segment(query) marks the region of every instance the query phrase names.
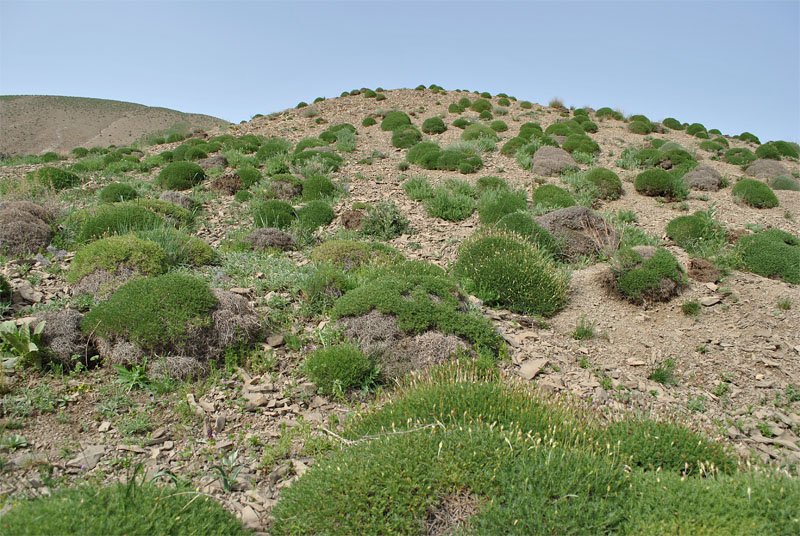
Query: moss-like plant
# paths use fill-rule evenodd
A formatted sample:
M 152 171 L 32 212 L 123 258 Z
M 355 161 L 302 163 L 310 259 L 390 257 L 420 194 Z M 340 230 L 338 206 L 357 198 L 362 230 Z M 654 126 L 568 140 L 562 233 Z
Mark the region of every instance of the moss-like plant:
M 523 109 L 528 110 L 532 108 L 533 104 L 529 101 L 521 101 L 520 103 L 520 107 Z
M 113 236 L 92 242 L 77 251 L 73 260 L 66 278 L 68 282 L 73 283 L 98 270 L 102 270 L 112 273 L 119 267 L 123 266 L 140 274 L 149 276 L 158 275 L 166 271 L 168 264 L 168 259 L 163 249 L 153 242 L 140 239 L 133 234 L 119 236 Z
M 520 137 L 515 137 L 508 140 L 501 148 L 500 153 L 507 156 L 514 156 L 520 149 L 526 145 L 529 141 L 524 138 Z
M 528 122 L 521 125 L 519 133 L 519 137 L 529 141 L 533 137 L 540 137 L 544 135 L 544 133 L 540 124 L 535 122 Z
M 283 154 L 288 154 L 292 149 L 292 143 L 283 138 L 273 137 L 274 138 L 267 139 L 256 152 L 255 159 L 259 162 L 263 162 L 270 158 Z
M 237 169 L 235 173 L 242 181 L 242 185 L 245 189 L 249 188 L 260 181 L 262 177 L 261 172 L 257 169 L 253 167 L 249 166 L 244 166 Z
M 107 235 L 125 234 L 133 231 L 153 228 L 167 225 L 166 219 L 144 206 L 128 202 L 103 205 L 94 210 L 76 214 L 70 221 L 79 227 L 76 237 L 77 242 L 84 242 L 91 239 L 95 239 Z
M 663 119 L 662 124 L 666 127 L 673 130 L 682 130 L 686 127 L 676 119 L 671 117 Z
M 483 137 L 495 141 L 499 141 L 499 138 L 494 130 L 488 126 L 478 123 L 469 125 L 465 128 L 460 138 L 465 141 L 476 140 Z
M 800 284 L 800 238 L 787 232 L 776 229 L 770 229 L 756 234 L 742 237 L 736 244 L 736 249 L 744 269 L 765 277 L 777 277 L 790 284 Z
M 473 111 L 480 114 L 485 111 L 492 111 L 492 106 L 491 102 L 483 98 L 479 98 L 472 102 L 469 108 Z
M 490 128 L 496 132 L 503 132 L 507 131 L 509 127 L 508 126 L 505 122 L 506 121 L 499 120 L 495 121 L 494 121 L 490 124 Z
M 568 288 L 568 277 L 552 261 L 547 255 L 528 242 L 499 231 L 483 231 L 475 234 L 460 245 L 458 260 L 453 267 L 453 272 L 468 291 L 490 305 L 497 305 L 528 315 L 551 316 L 567 302 Z
M 760 141 L 758 137 L 753 134 L 749 132 L 746 131 L 735 137 L 738 138 L 738 139 L 756 144 L 760 144 Z
M 642 121 L 634 121 L 628 124 L 628 130 L 633 133 L 638 134 L 645 135 L 651 133 L 653 130 L 653 126 L 651 123 Z
M 460 114 L 464 112 L 464 108 L 462 107 L 457 103 L 451 103 L 448 107 L 448 111 L 449 113 Z
M 188 330 L 207 325 L 211 322 L 209 311 L 217 305 L 217 299 L 202 279 L 177 273 L 170 273 L 154 277 L 132 280 L 118 289 L 109 300 L 98 305 L 85 315 L 81 323 L 81 330 L 87 334 L 93 332 L 98 336 L 108 338 L 121 338 L 132 342 L 147 352 L 168 354 L 179 352 L 183 345 L 181 339 Z
M 101 189 L 99 196 L 101 201 L 108 203 L 131 200 L 136 198 L 138 195 L 135 189 L 128 184 L 122 183 L 112 183 Z
M 494 224 L 505 215 L 522 210 L 527 210 L 527 195 L 525 191 L 514 191 L 503 189 L 487 189 L 480 195 L 477 206 L 481 223 L 486 224 Z
M 725 161 L 734 165 L 746 165 L 751 163 L 757 159 L 756 155 L 753 152 L 746 148 L 734 148 L 725 152 L 724 157 Z
M 437 116 L 438 117 L 431 117 L 425 120 L 422 125 L 422 131 L 427 134 L 438 134 L 448 130 L 441 118 Z
M 366 384 L 375 377 L 375 365 L 372 359 L 365 355 L 356 345 L 348 344 L 338 344 L 317 349 L 309 355 L 303 365 L 303 371 L 323 394 L 340 396 L 353 389 L 367 386 Z
M 422 138 L 422 135 L 416 127 L 409 125 L 405 126 L 401 126 L 394 129 L 391 139 L 392 146 L 399 148 L 408 148 L 413 146 L 420 142 Z
M 774 190 L 779 190 L 800 191 L 800 184 L 794 179 L 786 175 L 782 175 L 775 178 L 771 183 L 771 188 Z
M 629 248 L 623 248 L 617 254 L 612 265 L 612 271 L 616 279 L 616 287 L 623 296 L 634 303 L 644 303 L 654 301 L 665 301 L 670 299 L 685 282 L 686 278 L 685 274 L 679 263 L 671 253 L 663 248 L 658 248 L 653 255 L 645 259 L 637 252 Z
M 765 183 L 755 179 L 744 178 L 738 181 L 732 190 L 732 195 L 750 206 L 757 208 L 772 208 L 779 205 L 779 200 L 770 187 Z
M 264 228 L 273 227 L 284 229 L 288 227 L 296 217 L 293 207 L 288 203 L 281 200 L 272 199 L 254 203 L 252 210 L 255 226 Z
M 322 200 L 309 201 L 308 203 L 296 211 L 298 222 L 305 227 L 314 229 L 331 223 L 335 217 L 335 213 L 330 204 Z
M 727 245 L 728 239 L 726 231 L 714 219 L 711 211 L 698 211 L 693 214 L 675 218 L 668 223 L 665 232 L 675 243 L 690 253 L 702 255 L 711 248 Z
M 596 167 L 587 171 L 585 175 L 586 180 L 593 184 L 597 190 L 601 199 L 611 200 L 618 199 L 622 194 L 623 190 L 621 181 L 618 175 L 614 172 L 608 169 L 601 167 Z
M 710 140 L 705 140 L 700 143 L 700 148 L 706 151 L 713 152 L 721 152 L 725 150 L 725 146 L 717 142 Z
M 80 177 L 72 172 L 59 168 L 45 166 L 30 174 L 29 177 L 37 181 L 41 184 L 56 191 L 59 191 L 77 186 L 81 183 Z
M 370 116 L 366 117 L 362 120 L 362 126 L 364 127 L 368 127 L 377 124 L 377 122 L 375 118 Z
M 662 169 L 651 169 L 638 174 L 634 182 L 634 187 L 640 193 L 650 196 L 661 196 L 679 200 L 684 199 L 688 196 L 688 189 L 685 183 L 681 177 L 677 177 Z
M 495 224 L 495 227 L 506 232 L 513 233 L 525 239 L 533 244 L 538 248 L 543 250 L 555 256 L 559 255 L 561 248 L 559 242 L 555 239 L 551 233 L 536 223 L 530 214 L 521 211 L 505 215 Z
M 792 143 L 780 140 L 776 141 L 769 142 L 769 144 L 775 147 L 781 156 L 784 156 L 796 159 L 800 158 L 800 148 L 797 143 Z
M 345 271 L 350 272 L 368 264 L 377 265 L 390 265 L 401 261 L 404 257 L 395 249 L 380 243 L 362 242 L 351 240 L 328 240 L 315 248 L 311 253 L 311 259 L 318 265 L 330 264 Z
M 415 334 L 436 329 L 446 334 L 456 334 L 481 347 L 496 351 L 499 347 L 500 339 L 496 331 L 483 316 L 475 312 L 464 312 L 465 296 L 454 280 L 447 277 L 414 273 L 403 273 L 402 269 L 388 271 L 346 294 L 336 302 L 330 316 L 334 319 L 364 315 L 373 310 L 396 316 L 399 330 Z
M 390 111 L 384 118 L 381 123 L 381 130 L 386 131 L 393 131 L 399 127 L 407 125 L 411 125 L 411 119 L 405 112 L 399 111 Z
M 205 173 L 201 167 L 196 164 L 189 162 L 172 162 L 162 169 L 158 176 L 158 184 L 163 188 L 171 190 L 185 190 L 191 188 L 206 178 Z
M 780 152 L 776 146 L 772 142 L 768 142 L 759 146 L 755 152 L 756 157 L 762 159 L 781 160 L 782 156 Z
M 562 146 L 563 149 L 570 153 L 578 152 L 591 155 L 600 151 L 600 148 L 598 144 L 588 136 L 580 134 L 569 134 Z
M 567 190 L 556 185 L 550 184 L 546 184 L 537 188 L 533 193 L 532 200 L 535 205 L 541 205 L 554 208 L 565 208 L 576 204 L 575 200 Z
M 326 175 L 314 175 L 307 178 L 302 184 L 303 188 L 302 193 L 302 197 L 304 201 L 311 201 L 331 197 L 335 192 L 335 186 L 331 180 Z
M 699 133 L 703 132 L 707 133 L 707 129 L 703 124 L 697 123 L 689 124 L 686 129 L 686 133 L 690 135 L 695 136 Z

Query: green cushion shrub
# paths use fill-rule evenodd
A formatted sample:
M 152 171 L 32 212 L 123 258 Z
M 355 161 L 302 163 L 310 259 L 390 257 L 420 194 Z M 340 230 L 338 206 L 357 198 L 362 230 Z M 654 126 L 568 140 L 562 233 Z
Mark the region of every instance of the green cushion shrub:
M 140 239 L 132 234 L 118 236 L 112 236 L 91 242 L 77 251 L 66 277 L 67 282 L 74 283 L 97 270 L 104 270 L 112 273 L 119 267 L 123 265 L 143 275 L 158 275 L 166 271 L 168 264 L 168 259 L 163 249 L 158 245 L 152 242 Z
M 426 177 L 416 176 L 411 178 L 403 184 L 404 190 L 411 200 L 421 201 L 431 197 L 433 194 L 433 189 Z
M 41 184 L 56 191 L 59 191 L 77 186 L 81 183 L 80 177 L 72 172 L 59 168 L 45 166 L 37 170 L 28 176 L 36 180 Z
M 617 254 L 612 265 L 612 270 L 616 279 L 616 287 L 625 298 L 634 303 L 641 303 L 655 301 L 665 301 L 674 295 L 678 287 L 684 283 L 686 278 L 683 270 L 678 262 L 670 252 L 663 248 L 658 248 L 652 256 L 644 261 L 641 255 L 629 248 L 623 248 Z
M 662 169 L 651 169 L 638 174 L 634 182 L 634 186 L 637 192 L 650 196 L 661 196 L 679 200 L 684 199 L 688 196 L 688 189 L 683 179 L 672 174 Z
M 755 151 L 756 158 L 764 159 L 781 160 L 782 156 L 780 152 L 776 146 L 772 142 L 768 142 L 759 146 Z
M 744 178 L 738 181 L 732 190 L 732 195 L 750 206 L 757 208 L 772 208 L 779 205 L 779 201 L 777 197 L 767 184 L 755 179 Z
M 503 132 L 508 131 L 508 125 L 504 122 L 506 121 L 499 120 L 495 121 L 494 121 L 490 124 L 490 128 L 496 132 Z
M 464 108 L 463 108 L 457 103 L 451 103 L 448 107 L 448 111 L 449 113 L 460 114 L 464 112 Z
M 746 131 L 735 137 L 738 138 L 738 139 L 756 144 L 760 144 L 760 141 L 758 137 L 753 134 L 749 132 Z
M 507 232 L 516 234 L 535 245 L 536 247 L 553 255 L 558 255 L 561 249 L 559 242 L 555 239 L 551 233 L 537 223 L 530 214 L 521 211 L 508 214 L 502 217 L 495 225 L 496 228 Z
M 520 137 L 515 137 L 510 139 L 504 144 L 500 150 L 501 154 L 508 156 L 512 156 L 516 154 L 522 147 L 528 143 L 527 139 Z
M 257 169 L 253 167 L 249 166 L 242 166 L 236 170 L 235 174 L 241 179 L 243 187 L 247 189 L 251 187 L 260 181 L 262 177 L 261 172 Z
M 728 140 L 725 137 L 719 136 L 711 140 L 714 142 L 722 145 L 727 148 L 730 145 Z
M 588 154 L 593 154 L 599 152 L 600 148 L 598 144 L 588 136 L 580 134 L 569 134 L 562 146 L 563 149 L 570 153 L 578 152 Z
M 506 107 L 510 106 L 511 103 L 509 99 L 505 97 L 502 97 L 497 100 L 499 106 L 503 106 Z
M 196 164 L 188 162 L 173 162 L 164 167 L 159 174 L 157 182 L 163 188 L 171 190 L 185 190 L 191 188 L 206 178 L 205 173 L 201 167 Z
M 661 161 L 663 154 L 661 150 L 654 148 L 646 148 L 638 151 L 633 154 L 633 158 L 642 166 L 655 166 Z
M 321 393 L 331 395 L 341 395 L 353 389 L 364 387 L 375 377 L 375 365 L 372 359 L 365 355 L 355 344 L 337 344 L 331 346 L 317 349 L 309 355 L 303 365 L 303 371 L 317 387 Z
M 339 167 L 344 163 L 344 159 L 340 155 L 330 152 L 326 152 L 310 150 L 306 150 L 292 155 L 291 160 L 295 165 L 302 166 L 314 161 L 318 163 L 320 168 L 330 172 L 338 171 Z
M 390 111 L 384 118 L 381 123 L 381 130 L 386 131 L 393 131 L 399 127 L 407 125 L 411 125 L 411 119 L 405 112 L 397 111 Z
M 585 178 L 594 185 L 598 192 L 601 199 L 611 200 L 618 199 L 623 193 L 622 183 L 618 175 L 614 172 L 608 169 L 601 167 L 596 167 L 586 171 Z
M 461 97 L 458 102 L 459 106 L 460 106 L 465 109 L 466 109 L 470 108 L 472 103 L 469 98 L 465 97 Z
M 168 143 L 174 143 L 179 142 L 185 139 L 184 135 L 179 133 L 172 133 L 167 136 L 166 141 Z
M 725 146 L 717 142 L 710 140 L 705 140 L 700 143 L 700 148 L 706 151 L 713 152 L 721 152 L 725 150 Z
M 99 196 L 101 201 L 108 203 L 131 200 L 137 198 L 138 194 L 134 188 L 128 184 L 120 183 L 111 183 L 103 188 L 100 192 Z
M 597 124 L 591 121 L 585 121 L 581 123 L 582 129 L 583 127 L 584 132 L 590 133 L 594 133 L 598 132 L 599 128 Z
M 692 215 L 680 216 L 671 220 L 666 227 L 666 235 L 678 245 L 691 253 L 702 249 L 703 246 L 709 244 L 719 237 L 727 243 L 727 235 L 708 213 L 703 211 L 698 211 Z
M 619 112 L 614 110 L 609 107 L 601 107 L 595 111 L 595 116 L 600 119 L 604 119 L 609 117 L 618 120 L 623 120 L 623 115 Z
M 673 130 L 683 130 L 684 128 L 683 124 L 676 119 L 671 117 L 663 119 L 662 124 L 666 127 Z
M 348 272 L 355 270 L 367 265 L 391 265 L 403 260 L 402 254 L 393 248 L 380 243 L 362 242 L 351 240 L 341 240 L 337 239 L 323 242 L 311 252 L 311 260 L 319 265 L 329 264 Z
M 735 149 L 730 149 L 724 153 L 724 158 L 726 162 L 735 165 L 746 165 L 751 163 L 757 159 L 756 155 L 753 152 L 746 148 L 733 148 Z
M 7 305 L 11 304 L 12 298 L 12 290 L 10 284 L 6 278 L 0 273 L 0 304 Z
M 252 198 L 252 193 L 247 190 L 239 190 L 234 196 L 234 200 L 240 203 L 244 203 L 248 201 Z
M 391 139 L 392 146 L 399 148 L 408 148 L 414 146 L 422 140 L 422 135 L 416 127 L 408 125 L 408 126 L 397 127 L 393 132 Z
M 338 300 L 331 311 L 331 319 L 364 315 L 373 310 L 396 316 L 398 328 L 407 333 L 416 334 L 436 329 L 444 333 L 457 335 L 480 347 L 495 351 L 499 348 L 500 339 L 496 331 L 479 312 L 464 312 L 465 295 L 456 282 L 445 276 L 429 275 L 418 270 L 409 270 L 405 262 L 394 269 L 390 268 L 359 287 L 347 293 Z
M 483 231 L 475 234 L 460 245 L 458 259 L 453 268 L 453 272 L 467 290 L 489 305 L 498 305 L 526 315 L 550 316 L 563 307 L 567 300 L 568 292 L 568 278 L 553 262 L 548 255 L 527 242 L 500 231 Z
M 313 229 L 330 224 L 335 217 L 335 213 L 330 204 L 322 200 L 315 200 L 307 203 L 296 211 L 298 221 L 302 226 Z
M 443 219 L 443 220 L 455 222 L 462 221 L 471 215 L 475 207 L 475 199 L 471 196 L 454 192 L 444 187 L 438 187 L 432 191 L 430 196 L 424 200 L 426 210 L 429 216 Z
M 796 159 L 800 158 L 800 147 L 798 147 L 798 144 L 780 140 L 778 141 L 768 142 L 776 148 L 781 155 Z
M 375 118 L 370 116 L 367 117 L 362 120 L 362 126 L 364 127 L 368 127 L 376 124 L 377 122 Z
M 693 136 L 700 132 L 708 132 L 705 126 L 699 123 L 693 123 L 688 125 L 686 129 L 686 133 Z
M 422 127 L 422 131 L 427 134 L 436 134 L 441 133 L 448 130 L 443 121 L 440 117 L 430 117 L 423 122 Z
M 217 299 L 202 279 L 178 273 L 169 273 L 164 275 L 132 280 L 118 289 L 108 301 L 99 304 L 85 315 L 81 323 L 81 330 L 87 334 L 94 331 L 97 336 L 108 338 L 119 337 L 134 343 L 146 351 L 153 353 L 171 354 L 179 351 L 183 346 L 181 338 L 188 330 L 211 324 L 209 311 L 217 305 Z
M 464 118 L 459 118 L 452 122 L 453 126 L 454 126 L 458 128 L 463 129 L 472 124 L 472 122 Z
M 756 234 L 742 237 L 736 244 L 736 249 L 741 260 L 742 267 L 746 270 L 765 277 L 777 277 L 788 283 L 795 284 L 800 284 L 800 238 L 787 232 L 776 229 L 769 229 Z
M 800 185 L 796 180 L 791 177 L 784 175 L 782 175 L 775 178 L 771 183 L 771 188 L 774 190 L 779 190 L 800 191 Z
M 521 125 L 519 133 L 519 137 L 524 139 L 529 140 L 534 136 L 541 137 L 544 133 L 540 124 L 535 122 L 528 122 Z
M 505 215 L 522 210 L 527 210 L 527 194 L 523 191 L 514 191 L 502 189 L 488 189 L 481 194 L 478 201 L 477 206 L 481 223 L 486 224 L 494 224 Z
M 293 207 L 288 203 L 282 200 L 270 199 L 253 204 L 252 211 L 255 226 L 263 228 L 274 227 L 281 229 L 286 229 L 296 217 Z
M 488 126 L 476 123 L 470 125 L 465 128 L 461 136 L 461 139 L 467 141 L 474 140 L 483 137 L 490 139 L 494 141 L 499 141 L 499 138 L 494 130 Z
M 256 161 L 262 162 L 272 157 L 283 154 L 288 154 L 292 149 L 292 143 L 285 139 L 275 137 L 266 140 L 259 148 L 256 152 Z
M 520 107 L 523 109 L 531 109 L 532 107 L 532 103 L 529 101 L 521 101 L 520 103 Z
M 86 485 L 60 489 L 51 494 L 21 502 L 0 519 L 0 534 L 37 535 L 48 534 L 66 536 L 101 534 L 109 536 L 119 536 L 129 534 L 157 534 L 165 536 L 177 536 L 182 534 L 205 535 L 227 534 L 243 536 L 247 534 L 240 521 L 217 501 L 187 486 L 158 486 L 154 483 L 113 483 L 106 486 Z
M 294 152 L 299 153 L 307 149 L 315 147 L 321 147 L 329 145 L 329 142 L 318 137 L 309 137 L 303 139 L 299 141 L 295 147 Z
M 476 183 L 476 191 L 478 195 L 482 195 L 486 190 L 509 190 L 509 186 L 505 180 L 499 177 L 493 176 L 485 176 L 479 178 Z
M 477 113 L 481 113 L 485 111 L 491 111 L 493 107 L 492 106 L 491 102 L 483 98 L 479 98 L 472 102 L 469 108 L 473 111 Z
M 555 123 L 548 126 L 545 130 L 545 134 L 552 136 L 556 135 L 559 136 L 567 136 L 574 133 L 574 129 L 569 126 L 565 121 L 561 123 Z
M 74 221 L 79 222 L 79 229 L 76 236 L 78 243 L 106 236 L 121 234 L 126 234 L 133 231 L 153 228 L 167 225 L 166 220 L 162 216 L 143 206 L 129 202 L 103 205 L 92 211 L 75 214 Z
M 564 208 L 576 205 L 575 200 L 567 190 L 556 185 L 550 184 L 546 184 L 537 188 L 533 191 L 532 202 L 536 205 L 541 205 L 556 208 Z
M 307 178 L 303 183 L 302 199 L 306 202 L 331 197 L 335 194 L 335 186 L 331 180 L 331 179 L 324 175 L 314 175 Z
M 628 124 L 628 130 L 633 133 L 645 135 L 650 133 L 653 131 L 653 127 L 651 123 L 647 122 L 639 121 L 634 121 Z
M 167 257 L 170 266 L 193 266 L 198 267 L 213 263 L 217 260 L 217 255 L 214 249 L 202 239 L 192 235 L 183 230 L 170 227 L 163 226 L 150 229 L 138 230 L 134 233 L 138 238 L 155 243 L 162 248 Z
M 407 218 L 397 207 L 394 201 L 391 200 L 387 201 L 380 201 L 376 205 L 367 208 L 367 214 L 362 220 L 361 232 L 366 235 L 383 240 L 390 240 L 395 238 L 408 231 L 410 224 Z

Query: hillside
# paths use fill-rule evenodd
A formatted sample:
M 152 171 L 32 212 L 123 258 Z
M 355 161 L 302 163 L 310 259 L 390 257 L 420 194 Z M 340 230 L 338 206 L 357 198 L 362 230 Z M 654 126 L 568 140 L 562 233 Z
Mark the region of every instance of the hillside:
M 685 118 L 624 117 L 612 109 L 577 109 L 432 86 L 415 89 L 353 91 L 169 144 L 99 150 L 45 164 L 34 159 L 0 164 L 0 197 L 34 204 L 0 205 L 2 275 L 9 281 L 11 300 L 0 312 L 19 326 L 45 319 L 44 367 L 35 368 L 36 355 L 8 363 L 0 415 L 3 457 L 0 497 L 7 507 L 73 485 L 113 486 L 137 468 L 149 479 L 170 474 L 215 500 L 254 530 L 275 534 L 469 533 L 572 534 L 796 534 L 800 525 L 800 269 L 800 168 L 796 144 L 763 141 L 748 133 L 723 133 Z
M 26 95 L 0 95 L 0 153 L 12 155 L 39 154 L 50 151 L 65 154 L 79 146 L 86 147 L 128 144 L 152 133 L 172 131 L 189 132 L 194 129 L 206 129 L 227 125 L 226 121 L 206 115 L 181 112 L 165 108 L 151 107 L 133 103 L 101 99 L 74 97 Z

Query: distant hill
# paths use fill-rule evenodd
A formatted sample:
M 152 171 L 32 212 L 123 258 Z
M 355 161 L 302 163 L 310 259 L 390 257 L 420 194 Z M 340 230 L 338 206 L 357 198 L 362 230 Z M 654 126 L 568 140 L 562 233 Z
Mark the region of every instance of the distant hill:
M 206 129 L 227 125 L 227 121 L 207 115 L 187 113 L 160 107 L 150 107 L 133 103 L 101 99 L 61 96 L 7 95 L 0 97 L 0 153 L 16 155 L 27 154 L 39 154 L 49 151 L 66 153 L 79 146 L 89 147 L 127 144 L 155 132 L 186 131 L 198 128 Z

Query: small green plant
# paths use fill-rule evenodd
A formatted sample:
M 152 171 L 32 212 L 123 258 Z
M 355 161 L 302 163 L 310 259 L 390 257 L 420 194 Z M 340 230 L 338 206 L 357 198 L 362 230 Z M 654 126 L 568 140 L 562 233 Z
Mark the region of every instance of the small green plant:
M 666 171 L 662 169 L 651 169 L 638 174 L 634 182 L 634 187 L 640 193 L 650 196 L 660 196 L 677 200 L 685 199 L 688 195 L 688 188 L 682 178 Z
M 392 111 L 384 116 L 380 126 L 381 130 L 386 131 L 393 131 L 403 126 L 411 125 L 411 120 L 407 113 L 399 111 Z
M 487 189 L 480 195 L 477 205 L 481 223 L 486 224 L 493 224 L 500 220 L 505 215 L 519 211 L 527 210 L 527 195 L 525 191 L 513 191 L 500 188 L 502 189 Z
M 751 163 L 757 159 L 756 155 L 753 152 L 746 148 L 736 148 L 727 150 L 724 154 L 725 161 L 734 165 L 746 165 Z
M 686 279 L 685 273 L 676 259 L 670 252 L 662 248 L 658 248 L 653 255 L 645 259 L 637 252 L 629 248 L 620 248 L 612 263 L 611 270 L 616 282 L 616 287 L 624 297 L 635 303 L 643 304 L 653 301 L 666 301 L 677 294 Z
M 446 131 L 447 129 L 443 121 L 440 117 L 431 117 L 423 121 L 422 128 L 422 132 L 429 134 L 438 134 Z
M 390 240 L 408 231 L 410 226 L 408 219 L 402 214 L 393 201 L 380 201 L 373 207 L 368 207 L 366 216 L 362 221 L 361 231 L 366 235 L 385 240 Z
M 732 190 L 732 195 L 746 204 L 756 208 L 772 208 L 779 205 L 779 201 L 777 197 L 767 184 L 755 179 L 744 178 L 738 181 Z
M 444 187 L 437 187 L 428 198 L 425 199 L 425 207 L 429 216 L 455 222 L 464 220 L 471 215 L 475 207 L 475 201 L 473 197 L 469 195 L 460 194 L 452 191 Z
M 683 313 L 687 316 L 695 316 L 699 315 L 701 308 L 700 303 L 696 300 L 692 300 L 685 302 L 681 305 L 681 309 Z
M 427 178 L 423 176 L 414 176 L 408 180 L 403 184 L 403 188 L 410 199 L 417 201 L 422 201 L 431 197 L 434 191 Z
M 674 373 L 676 364 L 674 360 L 670 359 L 666 359 L 664 362 L 653 368 L 648 376 L 649 380 L 665 385 L 677 385 L 678 381 Z
M 564 208 L 576 205 L 575 200 L 569 192 L 563 188 L 552 184 L 545 184 L 534 190 L 532 198 L 534 205 L 540 205 L 553 208 Z
M 180 161 L 182 162 L 174 162 L 169 164 L 159 173 L 157 182 L 162 187 L 171 190 L 187 190 L 205 179 L 205 173 L 201 167 L 194 163 Z
M 111 183 L 102 189 L 99 195 L 101 201 L 109 203 L 124 201 L 135 199 L 138 195 L 135 189 L 128 184 L 120 183 Z
M 751 235 L 742 237 L 736 244 L 736 257 L 743 269 L 765 277 L 778 277 L 789 283 L 800 284 L 800 238 L 789 233 L 775 229 L 770 229 Z
M 259 202 L 252 205 L 252 211 L 255 227 L 275 227 L 281 229 L 287 228 L 296 219 L 296 214 L 292 206 L 285 201 L 274 199 Z
M 58 191 L 74 187 L 80 184 L 81 180 L 79 176 L 69 171 L 58 168 L 46 166 L 39 169 L 29 175 L 30 178 L 38 182 L 44 186 L 52 189 Z
M 778 300 L 777 305 L 777 306 L 779 310 L 785 310 L 783 311 L 790 310 L 792 307 L 792 300 L 788 297 L 783 297 Z
M 114 273 L 117 269 L 123 266 L 142 275 L 157 275 L 165 272 L 168 265 L 168 259 L 163 249 L 153 242 L 141 239 L 132 234 L 113 236 L 94 241 L 80 248 L 76 253 L 66 277 L 67 282 L 74 283 L 98 270 Z
M 371 359 L 362 352 L 357 346 L 349 344 L 338 344 L 325 348 L 321 348 L 311 353 L 307 358 L 304 364 L 304 371 L 314 383 L 322 393 L 337 396 L 341 396 L 353 389 L 366 387 L 376 378 L 375 365 Z
M 311 229 L 315 229 L 322 226 L 330 224 L 335 217 L 335 213 L 330 204 L 322 200 L 314 200 L 296 210 L 297 220 L 301 226 Z
M 34 364 L 40 367 L 42 362 L 41 334 L 45 325 L 44 321 L 38 322 L 36 326 L 32 328 L 29 323 L 24 323 L 18 327 L 14 321 L 9 320 L 0 324 L 0 351 L 2 351 L 2 361 L 5 362 L 9 358 L 24 365 Z
M 698 413 L 705 413 L 706 409 L 705 405 L 706 397 L 702 395 L 690 398 L 686 405 L 688 410 Z
M 146 357 L 141 364 L 126 367 L 121 365 L 113 365 L 114 370 L 117 372 L 117 378 L 113 381 L 117 384 L 128 394 L 133 390 L 139 390 L 148 388 L 150 381 L 146 373 L 146 366 L 147 362 Z
M 245 466 L 238 464 L 239 455 L 239 451 L 237 450 L 222 458 L 221 464 L 212 467 L 220 476 L 220 481 L 224 490 L 229 493 L 233 490 L 236 479 Z
M 595 321 L 587 320 L 583 315 L 579 321 L 577 326 L 575 330 L 570 334 L 573 339 L 580 340 L 587 340 L 593 338 L 595 334 Z

